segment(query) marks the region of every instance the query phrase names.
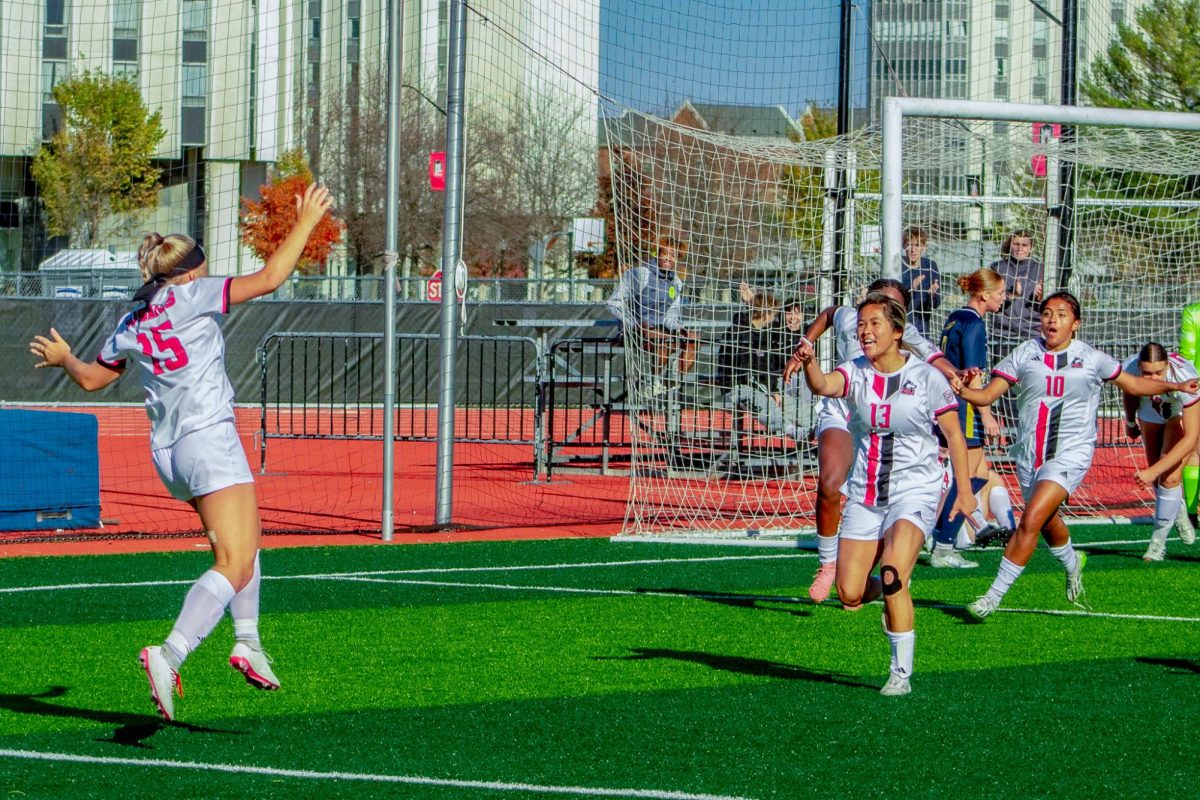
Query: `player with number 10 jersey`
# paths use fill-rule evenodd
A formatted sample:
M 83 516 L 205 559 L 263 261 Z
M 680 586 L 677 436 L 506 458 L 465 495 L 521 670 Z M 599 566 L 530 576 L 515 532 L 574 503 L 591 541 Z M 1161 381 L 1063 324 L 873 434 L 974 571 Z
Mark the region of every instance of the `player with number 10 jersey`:
M 1103 383 L 1116 379 L 1121 374 L 1121 365 L 1116 359 L 1075 338 L 1063 350 L 1049 351 L 1041 338 L 1025 341 L 993 368 L 992 373 L 1016 387 L 1018 433 L 1011 454 L 1016 462 L 1019 483 L 1027 502 L 1036 482 L 1043 479 L 1055 481 L 1070 494 L 1080 486 L 1092 461 L 1097 435 L 1097 415 Z

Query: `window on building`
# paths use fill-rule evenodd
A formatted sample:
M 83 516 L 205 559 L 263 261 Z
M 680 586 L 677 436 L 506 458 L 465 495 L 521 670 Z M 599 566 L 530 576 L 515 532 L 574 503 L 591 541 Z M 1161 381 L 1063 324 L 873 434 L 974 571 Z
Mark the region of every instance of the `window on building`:
M 66 61 L 50 60 L 42 60 L 42 79 L 43 101 L 52 103 L 54 100 L 52 92 L 56 85 L 66 78 L 68 71 L 68 65 Z
M 1110 14 L 1112 23 L 1116 25 L 1126 22 L 1126 5 L 1124 0 L 1113 0 L 1111 6 Z
M 45 0 L 44 36 L 66 37 L 67 33 L 67 25 L 69 21 L 69 0 Z
M 996 19 L 1008 19 L 1010 15 L 1010 4 L 1009 0 L 997 0 L 994 4 L 994 15 Z
M 348 34 L 347 47 L 347 62 L 352 65 L 359 63 L 359 54 L 361 35 L 360 1 L 352 0 L 347 5 Z M 353 70 L 356 74 L 358 70 Z
M 140 21 L 140 0 L 115 0 L 113 8 L 113 75 L 131 78 L 136 81 L 138 70 L 138 40 Z
M 208 0 L 182 0 L 181 9 L 182 21 L 182 36 L 185 41 L 208 41 Z

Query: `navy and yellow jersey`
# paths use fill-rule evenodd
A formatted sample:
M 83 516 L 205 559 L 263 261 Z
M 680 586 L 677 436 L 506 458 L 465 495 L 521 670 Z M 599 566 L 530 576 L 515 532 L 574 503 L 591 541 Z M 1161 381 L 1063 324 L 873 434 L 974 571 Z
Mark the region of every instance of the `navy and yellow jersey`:
M 964 307 L 955 311 L 948 317 L 941 337 L 941 350 L 949 362 L 958 369 L 977 368 L 985 371 L 988 367 L 987 338 L 985 324 L 980 314 L 972 307 Z
M 941 350 L 949 362 L 957 369 L 977 368 L 985 371 L 988 367 L 987 338 L 986 329 L 982 316 L 974 309 L 968 306 L 954 311 L 947 319 L 941 338 Z M 983 433 L 976 407 L 965 401 L 959 405 L 959 420 L 968 448 L 981 447 Z

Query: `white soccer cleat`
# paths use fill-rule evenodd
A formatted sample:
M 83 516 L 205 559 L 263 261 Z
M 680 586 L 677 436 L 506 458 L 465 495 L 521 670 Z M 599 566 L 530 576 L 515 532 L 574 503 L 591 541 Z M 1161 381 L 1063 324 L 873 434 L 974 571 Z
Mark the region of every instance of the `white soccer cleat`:
M 272 659 L 266 652 L 260 649 L 255 649 L 243 642 L 237 642 L 234 646 L 230 656 L 230 666 L 242 673 L 248 683 L 257 688 L 265 690 L 275 690 L 280 688 L 280 682 L 271 668 Z
M 989 616 L 997 610 L 999 606 L 999 601 L 994 600 L 990 596 L 985 594 L 966 606 L 967 611 L 976 619 L 982 620 Z
M 1164 560 L 1166 551 L 1166 542 L 1152 539 L 1146 552 L 1143 556 L 1144 562 L 1160 562 Z
M 884 696 L 901 696 L 909 694 L 911 691 L 910 679 L 891 671 L 887 683 L 880 689 L 880 694 Z
M 1190 546 L 1195 543 L 1196 537 L 1196 531 L 1190 519 L 1186 505 L 1181 505 L 1179 513 L 1176 519 L 1176 529 L 1183 544 Z
M 173 691 L 177 691 L 181 698 L 183 694 L 181 679 L 178 673 L 167 661 L 159 645 L 143 648 L 138 658 L 145 671 L 149 682 L 152 699 L 161 715 L 168 721 L 174 721 Z
M 977 562 L 967 560 L 954 549 L 944 550 L 935 548 L 930 559 L 930 563 L 931 567 L 944 568 L 971 569 L 980 566 Z
M 1086 602 L 1082 599 L 1084 594 L 1084 588 L 1082 582 L 1082 573 L 1087 561 L 1087 555 L 1079 551 L 1077 555 L 1078 561 L 1078 569 L 1074 572 L 1066 572 L 1066 584 L 1065 591 L 1068 602 L 1082 607 L 1086 607 Z

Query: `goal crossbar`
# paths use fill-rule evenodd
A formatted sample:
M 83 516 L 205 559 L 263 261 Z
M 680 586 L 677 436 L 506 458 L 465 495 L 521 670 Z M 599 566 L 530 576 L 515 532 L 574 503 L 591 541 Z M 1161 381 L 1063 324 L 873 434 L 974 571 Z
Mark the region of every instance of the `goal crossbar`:
M 1086 125 L 1166 130 L 1200 131 L 1200 114 L 1157 111 L 938 99 L 888 97 L 883 100 L 881 179 L 881 275 L 899 279 L 901 271 L 902 237 L 903 125 L 906 117 L 915 117 Z

